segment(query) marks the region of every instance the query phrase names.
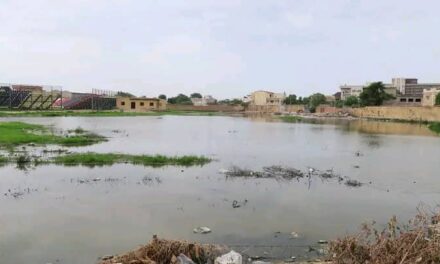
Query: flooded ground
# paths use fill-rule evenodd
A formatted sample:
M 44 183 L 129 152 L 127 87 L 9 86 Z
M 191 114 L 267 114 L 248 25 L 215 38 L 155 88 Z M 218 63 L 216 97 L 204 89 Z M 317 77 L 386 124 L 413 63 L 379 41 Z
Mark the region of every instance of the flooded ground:
M 416 207 L 422 203 L 434 206 L 440 201 L 440 162 L 440 139 L 422 125 L 367 121 L 327 120 L 310 123 L 284 123 L 265 118 L 164 116 L 160 117 L 100 117 L 18 118 L 25 122 L 52 125 L 56 128 L 65 130 L 79 127 L 109 137 L 109 141 L 94 146 L 71 148 L 73 151 L 118 152 L 130 154 L 205 155 L 216 160 L 208 165 L 188 168 L 176 167 L 149 168 L 125 164 L 94 168 L 47 165 L 21 171 L 11 164 L 0 168 L 0 263 L 94 263 L 99 256 L 124 252 L 149 241 L 154 234 L 166 238 L 225 244 L 249 255 L 264 255 L 277 258 L 317 256 L 308 246 L 316 247 L 317 240 L 329 240 L 356 230 L 362 222 L 374 219 L 383 225 L 392 214 L 405 221 L 416 213 Z M 227 177 L 223 172 L 235 166 L 245 169 L 259 171 L 272 165 L 286 166 L 306 172 L 331 170 L 335 174 L 365 183 L 360 187 L 351 187 L 336 180 L 319 177 L 306 177 L 290 180 L 276 180 L 271 178 Z M 207 226 L 213 231 L 208 234 L 193 234 L 193 228 Z M 16 198 L 6 194 L 18 189 L 25 194 Z M 291 232 L 297 233 L 299 237 L 292 237 Z

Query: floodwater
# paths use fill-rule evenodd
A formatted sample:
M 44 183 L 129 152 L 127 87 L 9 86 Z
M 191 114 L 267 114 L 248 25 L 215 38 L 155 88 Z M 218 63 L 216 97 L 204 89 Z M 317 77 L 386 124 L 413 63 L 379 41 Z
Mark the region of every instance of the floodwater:
M 215 161 L 202 167 L 173 167 L 151 168 L 124 164 L 107 167 L 67 167 L 51 165 L 41 166 L 25 171 L 16 169 L 14 164 L 0 168 L 0 263 L 95 263 L 99 256 L 124 252 L 149 241 L 154 234 L 167 239 L 183 239 L 231 245 L 235 249 L 247 254 L 281 258 L 292 256 L 313 256 L 314 252 L 307 253 L 308 245 L 315 247 L 319 239 L 329 240 L 356 231 L 361 223 L 374 219 L 383 226 L 393 214 L 403 221 L 412 217 L 420 204 L 435 206 L 440 200 L 440 138 L 421 125 L 366 121 L 329 120 L 310 123 L 284 123 L 265 118 L 164 116 L 160 117 L 96 117 L 16 118 L 25 122 L 53 125 L 57 129 L 72 129 L 80 127 L 109 137 L 109 141 L 97 145 L 70 149 L 76 151 L 117 152 L 134 154 L 201 155 L 212 157 Z M 358 188 L 349 187 L 336 181 L 317 178 L 282 181 L 271 179 L 228 178 L 218 172 L 234 166 L 255 170 L 272 165 L 287 166 L 306 171 L 311 167 L 320 170 L 332 169 L 335 173 L 366 183 Z M 23 190 L 30 191 L 18 198 L 2 195 L 10 189 Z M 212 229 L 212 233 L 203 235 L 192 233 L 197 226 L 206 226 Z M 248 202 L 240 208 L 231 207 L 234 200 Z M 299 238 L 291 239 L 290 232 L 298 232 Z

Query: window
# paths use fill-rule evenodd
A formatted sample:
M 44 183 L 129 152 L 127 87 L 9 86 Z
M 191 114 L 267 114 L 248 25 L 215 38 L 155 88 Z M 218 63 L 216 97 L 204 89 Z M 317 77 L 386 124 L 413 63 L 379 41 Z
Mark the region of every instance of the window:
M 150 105 L 151 107 L 154 106 L 154 102 L 150 102 Z
M 144 102 L 140 102 L 140 106 L 144 106 Z
M 122 101 L 121 104 L 121 106 L 125 106 L 125 101 Z
M 136 103 L 135 102 L 131 102 L 131 109 L 135 109 L 136 107 Z
M 421 100 L 422 99 L 419 98 L 415 99 L 415 102 L 421 102 Z
M 408 101 L 409 102 L 414 102 L 414 99 L 413 98 L 409 98 Z
M 401 97 L 400 102 L 406 102 L 406 98 L 402 98 Z

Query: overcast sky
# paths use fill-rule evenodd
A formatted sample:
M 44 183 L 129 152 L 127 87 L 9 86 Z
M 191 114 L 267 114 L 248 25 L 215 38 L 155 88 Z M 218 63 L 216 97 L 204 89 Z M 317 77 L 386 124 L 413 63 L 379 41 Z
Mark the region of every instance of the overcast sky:
M 89 91 L 93 88 L 128 91 L 138 95 L 155 96 L 164 93 L 170 96 L 179 93 L 199 92 L 220 98 L 239 97 L 257 89 L 308 95 L 314 92 L 335 93 L 340 84 L 349 83 L 355 84 L 378 80 L 388 81 L 395 76 L 415 77 L 427 82 L 440 81 L 440 1 L 409 0 L 164 0 L 4 0 L 0 0 L 0 82 L 61 85 L 66 89 L 77 91 Z

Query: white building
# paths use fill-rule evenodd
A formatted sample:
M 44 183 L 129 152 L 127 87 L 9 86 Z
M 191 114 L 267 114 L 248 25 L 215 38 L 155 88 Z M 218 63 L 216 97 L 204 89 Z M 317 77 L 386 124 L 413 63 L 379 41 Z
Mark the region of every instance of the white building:
M 210 95 L 207 95 L 201 98 L 191 98 L 191 100 L 194 106 L 205 106 L 209 105 L 216 104 L 217 100 Z

